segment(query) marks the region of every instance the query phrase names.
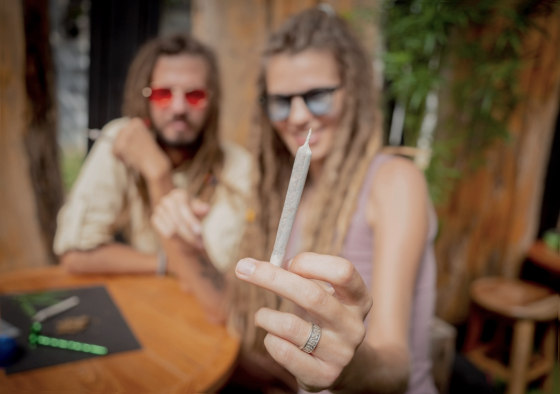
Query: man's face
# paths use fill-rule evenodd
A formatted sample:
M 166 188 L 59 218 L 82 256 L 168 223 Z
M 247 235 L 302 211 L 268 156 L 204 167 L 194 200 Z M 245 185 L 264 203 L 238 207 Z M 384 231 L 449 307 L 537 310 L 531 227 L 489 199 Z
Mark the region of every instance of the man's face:
M 182 54 L 178 55 L 160 56 L 155 65 L 152 76 L 151 89 L 151 96 L 149 100 L 150 113 L 153 125 L 161 140 L 168 146 L 177 147 L 188 145 L 197 139 L 207 118 L 210 96 L 207 85 L 208 75 L 208 69 L 207 64 L 203 58 L 199 56 Z

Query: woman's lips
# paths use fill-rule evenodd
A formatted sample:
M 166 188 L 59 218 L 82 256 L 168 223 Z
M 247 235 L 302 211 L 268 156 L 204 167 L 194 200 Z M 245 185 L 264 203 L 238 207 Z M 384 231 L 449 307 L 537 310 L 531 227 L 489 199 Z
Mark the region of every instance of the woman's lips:
M 294 136 L 296 143 L 300 146 L 304 144 L 307 138 L 309 131 L 304 132 L 296 134 Z M 309 145 L 313 145 L 317 143 L 320 137 L 320 132 L 314 131 L 312 131 L 309 142 Z

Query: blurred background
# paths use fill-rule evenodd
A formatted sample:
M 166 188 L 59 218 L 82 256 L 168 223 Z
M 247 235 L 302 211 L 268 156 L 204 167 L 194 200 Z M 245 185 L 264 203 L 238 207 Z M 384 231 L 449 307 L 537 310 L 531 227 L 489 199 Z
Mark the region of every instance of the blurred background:
M 560 286 L 560 126 L 559 117 L 560 77 L 560 2 L 553 0 L 440 1 L 417 0 L 326 0 L 351 24 L 372 56 L 383 114 L 387 149 L 410 158 L 425 172 L 440 220 L 436 247 L 438 266 L 437 315 L 452 331 L 453 350 L 462 348 L 472 306 L 471 287 L 477 279 L 492 276 L 530 281 L 558 293 Z M 56 263 L 51 250 L 56 214 L 101 126 L 120 115 L 121 94 L 129 62 L 140 45 L 153 36 L 177 32 L 190 32 L 217 50 L 224 89 L 222 135 L 245 146 L 255 92 L 255 82 L 260 46 L 269 33 L 291 14 L 321 2 L 308 0 L 147 0 L 138 2 L 130 0 L 1 0 L 0 5 L 0 207 L 0 272 Z M 545 258 L 535 245 L 546 245 Z

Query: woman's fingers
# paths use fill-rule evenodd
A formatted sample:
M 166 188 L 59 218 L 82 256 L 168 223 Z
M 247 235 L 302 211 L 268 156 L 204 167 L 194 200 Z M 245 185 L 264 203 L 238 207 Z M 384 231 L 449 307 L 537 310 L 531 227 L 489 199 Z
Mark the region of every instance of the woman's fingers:
M 312 323 L 292 314 L 275 311 L 263 307 L 257 313 L 255 317 L 256 324 L 268 331 L 264 344 L 271 356 L 293 374 L 306 382 L 307 387 L 328 387 L 335 381 L 344 367 L 352 359 L 357 343 L 346 341 L 346 337 L 325 327 L 316 326 L 312 331 Z M 308 341 L 314 345 L 314 349 L 309 354 L 302 349 Z
M 262 308 L 255 314 L 255 321 L 256 325 L 264 329 L 270 334 L 283 339 L 293 345 L 298 354 L 301 352 L 307 355 L 308 354 L 301 349 L 310 341 L 309 345 L 314 349 L 308 353 L 324 361 L 344 364 L 350 360 L 357 342 L 361 342 L 361 337 L 348 333 L 351 335 L 341 335 L 326 325 L 323 326 L 319 323 L 315 323 L 318 327 L 313 334 L 317 335 L 317 331 L 319 331 L 319 338 L 315 343 L 313 338 L 310 338 L 312 331 L 312 322 L 290 313 L 276 311 L 266 308 Z M 350 337 L 358 338 L 350 340 Z M 289 351 L 285 347 L 283 351 Z
M 310 331 L 311 323 L 306 321 L 299 317 L 289 313 L 274 311 L 267 308 L 262 308 L 255 314 L 255 324 L 272 334 L 288 341 L 298 348 L 302 347 L 306 342 Z
M 292 301 L 307 311 L 323 319 L 329 320 L 333 319 L 336 320 L 342 306 L 318 284 L 296 274 L 275 266 L 269 263 L 247 258 L 239 261 L 236 267 L 236 273 L 237 277 L 269 290 Z
M 331 301 L 334 289 L 334 296 L 345 305 L 359 309 L 362 320 L 367 314 L 372 305 L 371 297 L 361 277 L 350 262 L 340 257 L 310 253 L 302 253 L 292 260 L 287 271 L 271 264 L 250 259 L 239 260 L 236 272 L 238 277 L 268 289 L 291 300 L 310 312 L 328 316 L 337 319 L 331 312 L 336 312 L 336 303 Z
M 264 340 L 265 347 L 273 359 L 289 371 L 292 375 L 296 377 L 301 387 L 306 390 L 311 391 L 318 391 L 317 389 L 328 387 L 334 383 L 343 369 L 336 364 L 325 362 L 319 358 L 304 352 L 285 339 L 271 334 L 267 334 Z
M 325 255 L 307 252 L 297 255 L 290 263 L 288 270 L 303 277 L 322 281 L 328 283 L 327 288 L 332 285 L 332 290 L 338 299 L 347 304 L 356 305 L 361 308 L 364 318 L 371 308 L 372 301 L 368 290 L 361 276 L 350 261 L 337 256 Z
M 239 278 L 269 290 L 292 301 L 305 310 L 306 314 L 299 316 L 262 307 L 255 315 L 255 324 L 269 332 L 265 338 L 265 346 L 272 357 L 297 377 L 303 387 L 309 389 L 328 387 L 336 380 L 344 368 L 351 360 L 356 350 L 364 339 L 366 330 L 363 320 L 371 305 L 371 298 L 364 283 L 350 262 L 339 257 L 306 253 L 296 256 L 286 271 L 267 262 L 250 259 L 240 260 L 236 267 L 236 274 Z
M 362 327 L 365 314 L 364 305 L 370 305 L 369 295 L 356 304 L 347 303 L 339 299 L 336 294 L 332 295 L 325 286 L 312 279 L 305 278 L 297 274 L 275 266 L 267 262 L 258 261 L 253 259 L 244 259 L 239 261 L 236 270 L 237 277 L 269 290 L 281 296 L 290 300 L 306 311 L 314 322 L 324 327 L 328 327 L 334 331 L 347 333 L 349 342 L 360 342 L 363 338 L 364 331 L 354 329 L 354 327 Z M 321 275 L 322 280 L 329 275 Z

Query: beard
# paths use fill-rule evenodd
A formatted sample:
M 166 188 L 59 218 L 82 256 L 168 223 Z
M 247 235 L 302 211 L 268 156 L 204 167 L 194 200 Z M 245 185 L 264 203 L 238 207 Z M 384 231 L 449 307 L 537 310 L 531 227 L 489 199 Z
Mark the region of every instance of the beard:
M 200 147 L 202 143 L 205 125 L 203 125 L 200 131 L 197 135 L 193 140 L 186 141 L 182 140 L 171 140 L 167 139 L 160 129 L 156 128 L 154 129 L 156 137 L 157 142 L 161 147 L 166 148 L 196 152 Z M 177 120 L 185 122 L 191 130 L 195 129 L 194 125 L 191 123 L 187 117 L 182 115 L 178 115 L 173 118 L 170 122 L 177 121 Z

